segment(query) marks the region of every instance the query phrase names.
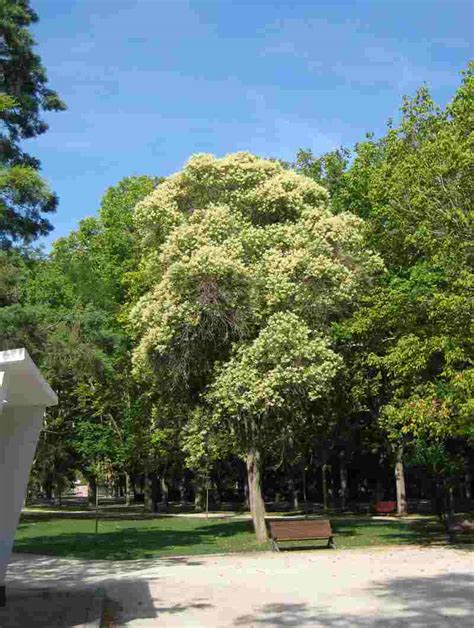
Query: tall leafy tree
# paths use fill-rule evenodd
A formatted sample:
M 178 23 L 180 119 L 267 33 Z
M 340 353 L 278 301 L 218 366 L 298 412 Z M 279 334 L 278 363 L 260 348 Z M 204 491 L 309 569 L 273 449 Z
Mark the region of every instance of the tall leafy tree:
M 329 386 L 341 361 L 329 346 L 328 327 L 354 300 L 371 273 L 380 267 L 379 259 L 362 249 L 361 222 L 351 214 L 330 215 L 327 194 L 321 186 L 286 169 L 278 162 L 263 160 L 246 153 L 239 153 L 220 159 L 201 154 L 192 158 L 181 172 L 167 180 L 138 206 L 135 212 L 144 255 L 142 263 L 150 288 L 131 313 L 142 338 L 135 352 L 137 371 L 164 391 L 187 399 L 191 411 L 207 401 L 212 409 L 204 415 L 225 421 L 234 437 L 235 448 L 247 462 L 251 509 L 257 538 L 261 541 L 266 538 L 261 480 L 262 456 L 283 436 L 282 427 L 296 416 L 304 422 L 304 412 Z
M 28 0 L 0 0 L 0 247 L 7 248 L 15 242 L 29 242 L 51 230 L 52 226 L 44 214 L 52 213 L 57 205 L 57 198 L 38 174 L 39 161 L 23 151 L 21 144 L 23 140 L 35 137 L 45 132 L 48 126 L 42 116 L 43 111 L 59 111 L 66 108 L 56 93 L 48 87 L 47 75 L 40 58 L 34 51 L 35 42 L 29 30 L 30 26 L 38 21 L 38 17 L 31 7 Z
M 388 272 L 376 288 L 366 296 L 365 303 L 352 322 L 356 342 L 363 345 L 359 366 L 373 377 L 381 423 L 397 452 L 397 479 L 400 511 L 405 510 L 401 460 L 403 449 L 425 451 L 417 460 L 425 459 L 430 451 L 439 458 L 439 451 L 449 452 L 472 446 L 474 432 L 472 399 L 473 391 L 472 298 L 473 185 L 472 172 L 474 165 L 474 78 L 472 64 L 464 74 L 462 83 L 453 100 L 443 110 L 436 105 L 425 86 L 413 98 L 404 100 L 399 127 L 391 127 L 383 138 L 358 144 L 352 166 L 343 175 L 338 202 L 354 203 L 354 209 L 366 218 L 366 234 L 369 244 L 383 255 Z
M 55 242 L 49 257 L 35 256 L 29 263 L 25 254 L 15 250 L 0 253 L 9 262 L 7 275 L 0 284 L 0 297 L 5 305 L 0 310 L 0 343 L 3 348 L 26 346 L 48 377 L 60 398 L 59 406 L 48 413 L 35 465 L 46 484 L 65 478 L 65 466 L 70 465 L 80 469 L 93 480 L 91 461 L 96 462 L 99 455 L 110 471 L 118 475 L 126 473 L 136 465 L 133 458 L 139 458 L 134 443 L 137 417 L 140 413 L 139 394 L 131 378 L 130 337 L 124 324 L 122 312 L 126 307 L 128 284 L 125 278 L 133 266 L 136 256 L 133 232 L 132 211 L 134 204 L 152 191 L 157 183 L 157 179 L 146 177 L 129 177 L 105 193 L 98 217 L 84 219 L 77 230 Z
M 395 453 L 400 513 L 405 509 L 403 478 L 403 450 L 420 464 L 433 454 L 431 469 L 454 469 L 456 464 L 439 465 L 440 452 L 456 454 L 472 445 L 473 425 L 472 390 L 472 273 L 474 132 L 474 90 L 473 67 L 471 63 L 464 73 L 462 83 L 452 101 L 443 110 L 434 103 L 427 88 L 423 86 L 413 98 L 404 98 L 399 126 L 389 123 L 387 133 L 378 140 L 370 134 L 351 151 L 337 151 L 318 157 L 306 150 L 298 152 L 295 167 L 331 190 L 331 205 L 334 212 L 349 210 L 366 220 L 364 229 L 367 245 L 382 255 L 388 271 L 364 297 L 362 306 L 348 324 L 337 329 L 336 337 L 346 358 L 348 377 L 340 390 L 341 407 L 358 420 L 379 422 L 371 428 L 374 435 L 383 427 Z

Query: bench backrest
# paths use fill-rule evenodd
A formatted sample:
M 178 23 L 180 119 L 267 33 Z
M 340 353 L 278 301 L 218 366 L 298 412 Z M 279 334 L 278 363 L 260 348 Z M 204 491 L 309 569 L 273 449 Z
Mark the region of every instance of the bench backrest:
M 375 508 L 376 512 L 383 513 L 387 513 L 391 512 L 395 510 L 397 505 L 396 502 L 390 501 L 380 501 L 375 503 Z
M 331 525 L 329 520 L 270 520 L 268 524 L 270 535 L 274 540 L 299 540 L 322 539 L 330 538 L 332 535 Z

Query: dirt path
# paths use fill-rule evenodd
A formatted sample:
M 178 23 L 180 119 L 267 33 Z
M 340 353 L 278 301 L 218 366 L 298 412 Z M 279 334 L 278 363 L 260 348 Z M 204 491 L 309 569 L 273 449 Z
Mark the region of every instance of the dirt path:
M 387 549 L 332 551 L 322 550 L 214 557 L 198 557 L 120 562 L 67 560 L 49 557 L 16 555 L 8 573 L 8 585 L 13 588 L 51 587 L 76 591 L 99 585 L 104 588 L 110 601 L 109 610 L 114 616 L 118 626 L 147 627 L 198 627 L 260 626 L 389 627 L 431 628 L 444 627 L 471 628 L 474 614 L 474 553 L 446 548 L 394 547 Z

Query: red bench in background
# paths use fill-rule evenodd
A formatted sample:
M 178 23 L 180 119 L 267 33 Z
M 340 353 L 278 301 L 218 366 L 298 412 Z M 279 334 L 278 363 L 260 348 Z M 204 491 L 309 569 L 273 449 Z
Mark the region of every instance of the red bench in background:
M 377 514 L 389 514 L 395 511 L 398 504 L 394 501 L 379 501 L 374 504 L 374 509 Z

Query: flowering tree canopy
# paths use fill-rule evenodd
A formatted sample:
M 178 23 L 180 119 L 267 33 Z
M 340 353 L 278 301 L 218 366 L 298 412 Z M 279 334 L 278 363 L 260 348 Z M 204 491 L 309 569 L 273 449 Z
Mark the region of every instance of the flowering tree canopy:
M 132 310 L 132 320 L 141 338 L 135 353 L 136 371 L 159 378 L 169 389 L 178 386 L 187 392 L 191 404 L 202 403 L 206 393 L 213 409 L 236 426 L 243 414 L 248 428 L 242 443 L 246 455 L 264 444 L 255 442 L 255 426 L 266 418 L 274 422 L 277 416 L 298 417 L 297 406 L 313 401 L 329 388 L 341 361 L 331 348 L 328 335 L 331 322 L 348 310 L 373 273 L 383 268 L 379 258 L 363 247 L 362 221 L 349 213 L 331 215 L 327 191 L 310 179 L 285 169 L 281 164 L 242 152 L 218 159 L 206 154 L 192 157 L 182 171 L 170 177 L 135 208 L 135 219 L 142 246 L 143 277 L 148 290 Z

